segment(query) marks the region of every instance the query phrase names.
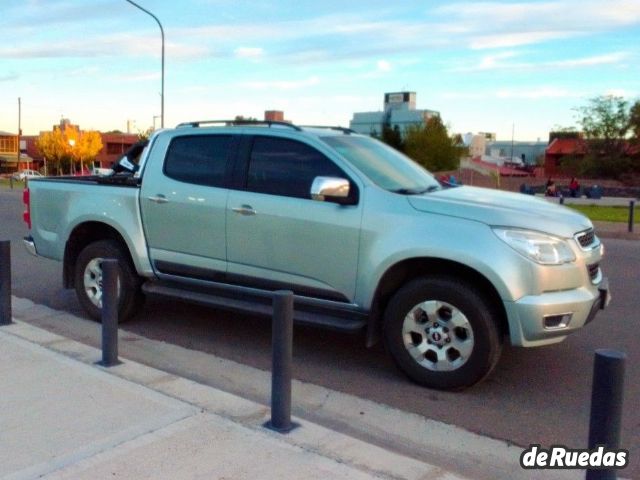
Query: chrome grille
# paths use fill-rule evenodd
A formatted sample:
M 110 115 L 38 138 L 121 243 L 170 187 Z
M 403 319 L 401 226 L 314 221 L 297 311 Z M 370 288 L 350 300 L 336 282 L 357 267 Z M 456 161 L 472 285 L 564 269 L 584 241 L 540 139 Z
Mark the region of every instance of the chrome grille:
M 576 234 L 575 237 L 576 240 L 583 249 L 588 249 L 596 244 L 597 238 L 593 229 L 592 229 Z

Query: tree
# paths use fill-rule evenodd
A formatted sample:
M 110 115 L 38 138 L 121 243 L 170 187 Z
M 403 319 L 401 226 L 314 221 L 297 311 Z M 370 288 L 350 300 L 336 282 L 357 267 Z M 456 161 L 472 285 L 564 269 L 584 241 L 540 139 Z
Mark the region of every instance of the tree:
M 636 144 L 640 144 L 640 100 L 637 100 L 634 104 L 630 109 L 629 116 L 629 127 L 631 131 L 632 135 L 632 141 Z
M 76 163 L 80 163 L 80 170 L 82 170 L 84 162 L 93 160 L 103 147 L 100 133 L 93 131 L 79 131 L 75 126 L 67 126 L 62 130 L 56 126 L 52 132 L 43 132 L 36 141 L 37 147 L 42 155 L 49 161 L 53 162 L 55 170 L 61 174 L 65 169 L 70 173 L 74 172 L 76 167 Z
M 56 173 L 60 174 L 62 170 L 62 163 L 67 157 L 67 150 L 63 134 L 59 127 L 55 127 L 53 131 L 49 132 L 42 132 L 36 140 L 36 146 L 45 159 L 45 161 L 53 162 L 53 169 Z
M 629 147 L 631 133 L 637 137 L 634 122 L 639 122 L 640 108 L 637 101 L 630 109 L 628 102 L 621 97 L 611 96 L 601 96 L 590 99 L 588 105 L 576 109 L 580 115 L 578 122 L 582 127 L 587 144 L 588 152 L 584 159 L 580 168 L 582 174 L 588 176 L 598 176 L 608 178 L 622 178 L 634 172 L 640 171 L 640 166 L 637 161 L 632 158 Z
M 590 146 L 590 150 L 605 159 L 620 158 L 624 153 L 627 134 L 630 130 L 628 102 L 621 97 L 611 96 L 599 96 L 589 100 L 588 105 L 577 109 L 580 115 L 578 121 Z
M 460 136 L 450 136 L 446 127 L 439 116 L 434 116 L 428 120 L 424 126 L 412 126 L 407 129 L 404 142 L 405 149 L 405 153 L 417 162 L 429 170 L 434 172 L 452 170 L 459 168 L 460 157 L 464 154 L 464 147 Z
M 389 124 L 384 124 L 382 128 L 381 140 L 390 146 L 394 148 L 399 151 L 404 152 L 404 142 L 398 125 L 395 125 L 392 129 Z

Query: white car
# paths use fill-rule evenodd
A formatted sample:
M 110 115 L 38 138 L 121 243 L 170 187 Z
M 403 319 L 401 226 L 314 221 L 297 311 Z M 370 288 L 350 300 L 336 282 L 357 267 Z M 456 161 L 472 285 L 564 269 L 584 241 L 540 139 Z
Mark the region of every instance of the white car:
M 26 169 L 21 171 L 20 171 L 13 174 L 12 177 L 14 180 L 23 181 L 28 178 L 38 177 L 42 177 L 43 175 L 38 172 L 39 171 Z

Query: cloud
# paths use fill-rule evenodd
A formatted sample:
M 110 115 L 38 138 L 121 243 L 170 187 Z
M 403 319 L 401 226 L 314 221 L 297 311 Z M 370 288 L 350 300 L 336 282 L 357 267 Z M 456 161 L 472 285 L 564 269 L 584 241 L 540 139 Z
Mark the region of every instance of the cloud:
M 305 79 L 294 81 L 289 80 L 267 81 L 259 81 L 245 82 L 241 85 L 247 88 L 258 90 L 265 90 L 269 89 L 280 90 L 292 90 L 304 88 L 318 85 L 320 82 L 319 78 L 315 76 L 312 76 Z
M 452 68 L 452 71 L 461 72 L 496 71 L 500 70 L 517 71 L 534 71 L 566 69 L 577 68 L 585 68 L 604 65 L 613 65 L 620 64 L 631 56 L 629 52 L 613 52 L 605 54 L 578 58 L 551 61 L 533 62 L 526 62 L 518 61 L 514 62 L 504 61 L 522 56 L 522 52 L 510 51 L 483 56 L 476 64 Z
M 380 60 L 376 63 L 377 71 L 380 72 L 386 72 L 384 73 L 391 71 L 392 69 L 391 63 L 385 60 Z
M 449 18 L 449 22 L 457 24 L 457 32 L 467 38 L 470 47 L 476 49 L 502 48 L 534 44 L 560 39 L 577 37 L 605 31 L 609 31 L 640 24 L 640 3 L 636 0 L 610 0 L 605 2 L 598 0 L 564 0 L 559 1 L 502 3 L 498 2 L 458 2 L 436 8 L 433 13 Z
M 237 58 L 241 58 L 256 59 L 262 57 L 264 54 L 264 49 L 259 47 L 239 47 L 234 50 L 234 53 Z
M 578 98 L 584 96 L 582 93 L 563 88 L 552 86 L 543 86 L 539 87 L 525 87 L 509 89 L 501 89 L 494 91 L 479 92 L 475 91 L 471 92 L 446 92 L 442 94 L 443 98 L 449 100 L 457 100 L 508 99 L 533 100 L 546 99 L 571 98 Z
M 15 73 L 7 73 L 9 74 L 4 74 L 0 75 L 0 82 L 7 82 L 17 80 L 19 77 L 19 75 Z

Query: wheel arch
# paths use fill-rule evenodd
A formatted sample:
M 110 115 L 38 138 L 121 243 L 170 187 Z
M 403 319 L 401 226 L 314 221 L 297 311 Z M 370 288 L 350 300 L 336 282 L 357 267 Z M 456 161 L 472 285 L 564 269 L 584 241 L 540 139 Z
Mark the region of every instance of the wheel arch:
M 382 318 L 387 305 L 394 293 L 404 284 L 420 276 L 444 276 L 462 279 L 479 289 L 482 293 L 491 303 L 498 315 L 498 326 L 502 335 L 506 335 L 510 332 L 505 307 L 497 290 L 488 278 L 476 270 L 464 264 L 450 260 L 438 258 L 421 257 L 402 260 L 388 268 L 382 276 L 377 286 L 372 303 L 371 312 L 367 325 L 366 342 L 368 348 L 378 343 L 381 337 Z
M 65 246 L 63 265 L 63 284 L 66 289 L 75 287 L 74 270 L 77 259 L 81 251 L 88 245 L 94 242 L 102 240 L 114 240 L 120 244 L 132 265 L 134 264 L 129 248 L 123 236 L 112 226 L 102 222 L 91 221 L 78 224 L 71 232 Z

